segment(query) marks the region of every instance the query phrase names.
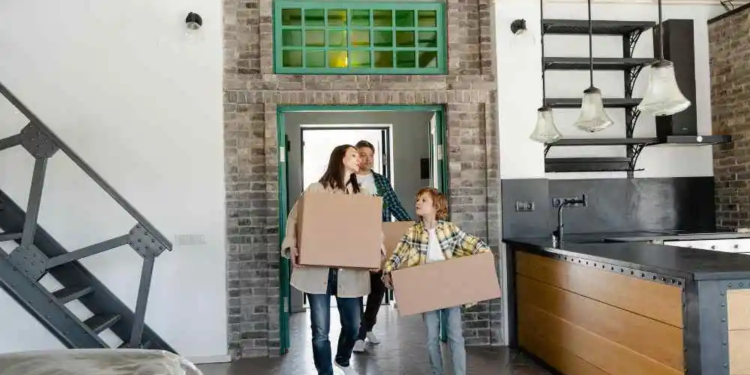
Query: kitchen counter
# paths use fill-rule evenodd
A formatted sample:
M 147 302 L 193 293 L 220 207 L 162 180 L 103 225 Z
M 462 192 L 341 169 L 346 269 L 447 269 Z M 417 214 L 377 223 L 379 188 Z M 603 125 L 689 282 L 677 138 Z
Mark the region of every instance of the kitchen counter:
M 550 238 L 505 239 L 511 345 L 517 346 L 563 374 L 687 374 L 726 375 L 750 372 L 750 358 L 745 352 L 750 343 L 750 256 L 734 253 L 655 244 L 651 241 L 671 241 L 740 240 L 750 238 L 749 234 L 731 233 L 710 233 L 684 234 L 648 232 L 568 235 L 558 248 L 553 247 Z

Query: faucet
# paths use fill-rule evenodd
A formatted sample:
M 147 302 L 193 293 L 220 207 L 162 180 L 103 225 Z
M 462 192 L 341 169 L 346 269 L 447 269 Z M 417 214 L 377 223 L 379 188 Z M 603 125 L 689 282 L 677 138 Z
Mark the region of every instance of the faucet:
M 570 205 L 581 204 L 586 207 L 587 203 L 587 198 L 586 194 L 582 194 L 581 198 L 567 198 L 562 200 L 558 208 L 557 221 L 557 226 L 556 230 L 552 232 L 553 247 L 560 248 L 563 241 L 563 229 L 564 225 L 563 220 L 563 207 Z

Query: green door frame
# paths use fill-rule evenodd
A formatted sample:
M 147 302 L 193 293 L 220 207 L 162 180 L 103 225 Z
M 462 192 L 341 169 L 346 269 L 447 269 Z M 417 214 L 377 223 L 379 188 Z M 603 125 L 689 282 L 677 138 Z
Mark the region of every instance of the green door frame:
M 277 111 L 278 173 L 279 227 L 279 245 L 280 247 L 286 227 L 287 212 L 289 208 L 287 178 L 287 168 L 288 150 L 286 146 L 286 137 L 285 114 L 295 112 L 315 112 L 338 111 L 365 112 L 379 111 L 400 112 L 428 111 L 436 113 L 436 128 L 438 144 L 437 148 L 442 154 L 438 161 L 438 168 L 441 174 L 438 189 L 449 198 L 448 185 L 448 167 L 447 163 L 446 132 L 447 127 L 445 112 L 445 106 L 441 105 L 357 105 L 353 106 L 339 105 L 278 105 Z M 290 278 L 291 274 L 291 265 L 288 259 L 280 257 L 280 296 L 279 301 L 280 351 L 282 355 L 288 352 L 290 345 L 289 312 L 288 300 L 291 294 Z M 444 342 L 446 339 L 445 330 L 441 328 L 441 335 Z

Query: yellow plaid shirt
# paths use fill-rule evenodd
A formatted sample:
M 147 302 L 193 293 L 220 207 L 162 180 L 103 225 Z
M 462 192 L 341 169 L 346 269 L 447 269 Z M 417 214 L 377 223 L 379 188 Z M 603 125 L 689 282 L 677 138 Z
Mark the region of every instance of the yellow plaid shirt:
M 386 262 L 383 272 L 387 274 L 398 269 L 421 265 L 426 263 L 429 241 L 429 234 L 422 223 L 418 222 L 410 228 L 402 238 L 391 257 Z M 445 221 L 439 221 L 436 226 L 436 235 L 446 260 L 456 257 L 468 256 L 491 251 L 482 240 L 475 236 L 466 233 L 453 223 Z

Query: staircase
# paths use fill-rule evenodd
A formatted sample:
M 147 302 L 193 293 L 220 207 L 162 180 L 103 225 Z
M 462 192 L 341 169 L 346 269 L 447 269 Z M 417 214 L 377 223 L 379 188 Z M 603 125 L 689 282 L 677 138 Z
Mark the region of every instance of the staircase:
M 21 146 L 35 158 L 28 205 L 24 211 L 0 189 L 0 242 L 14 241 L 16 247 L 8 255 L 0 249 L 0 286 L 68 348 L 110 348 L 99 335 L 108 329 L 122 340 L 121 348 L 159 349 L 176 352 L 144 323 L 150 285 L 155 259 L 165 250 L 172 250 L 172 244 L 150 223 L 47 127 L 0 82 L 0 93 L 28 119 L 29 123 L 19 134 L 0 140 L 0 151 L 13 147 Z M 137 224 L 123 235 L 69 252 L 37 223 L 47 163 L 59 150 L 70 159 L 136 220 Z M 78 261 L 82 259 L 111 250 L 127 244 L 144 259 L 135 310 L 131 310 Z M 77 300 L 94 314 L 90 319 L 80 320 L 66 305 Z M 39 282 L 48 273 L 64 286 L 61 290 L 50 291 Z

